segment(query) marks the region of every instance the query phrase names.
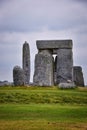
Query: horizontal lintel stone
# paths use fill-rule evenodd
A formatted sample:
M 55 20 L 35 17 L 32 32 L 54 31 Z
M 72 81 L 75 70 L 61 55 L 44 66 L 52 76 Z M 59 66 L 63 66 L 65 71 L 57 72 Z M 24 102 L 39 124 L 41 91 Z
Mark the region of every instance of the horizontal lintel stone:
M 37 40 L 36 42 L 37 48 L 38 50 L 45 49 L 72 49 L 72 40 Z

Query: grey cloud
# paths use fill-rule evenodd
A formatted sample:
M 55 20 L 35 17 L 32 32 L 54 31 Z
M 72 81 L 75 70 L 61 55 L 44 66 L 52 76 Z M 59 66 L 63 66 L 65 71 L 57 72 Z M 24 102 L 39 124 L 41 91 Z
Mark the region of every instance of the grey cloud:
M 70 2 L 67 0 L 65 4 L 65 0 L 64 0 L 61 2 L 55 1 L 57 0 L 46 1 L 46 0 L 42 2 L 43 1 L 37 0 L 38 1 L 25 0 L 25 2 L 22 0 L 17 1 L 15 0 L 16 2 L 13 1 L 8 3 L 7 6 L 4 7 L 4 10 L 1 11 L 4 12 L 2 17 L 1 18 L 0 27 L 0 31 L 6 32 L 4 31 L 15 32 L 24 32 L 28 31 L 29 32 L 34 31 L 38 31 L 42 30 L 45 25 L 48 29 L 55 30 L 60 30 L 68 28 L 72 28 L 78 25 L 78 24 L 81 25 L 87 22 L 87 18 L 84 15 L 84 8 L 81 9 L 81 8 L 77 6 L 75 8 L 74 4 L 72 7 L 72 2 Z M 65 5 L 66 3 L 66 7 Z
M 87 3 L 87 0 L 73 0 L 76 1 L 83 3 Z
M 0 0 L 0 6 L 2 6 L 6 4 L 12 0 L 6 1 L 8 0 Z

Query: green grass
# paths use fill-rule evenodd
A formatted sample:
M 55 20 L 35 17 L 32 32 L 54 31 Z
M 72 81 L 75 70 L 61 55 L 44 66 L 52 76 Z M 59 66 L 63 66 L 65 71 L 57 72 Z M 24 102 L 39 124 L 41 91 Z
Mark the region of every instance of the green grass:
M 55 87 L 45 87 L 47 88 L 41 87 L 0 87 L 0 130 L 86 130 L 87 128 L 87 89 L 85 88 L 81 88 L 62 90 Z
M 55 87 L 50 87 L 52 88 L 48 87 L 44 88 L 44 87 L 17 87 L 19 88 L 13 87 L 14 88 L 10 87 L 4 87 L 6 88 L 2 87 L 4 88 L 0 88 L 0 103 L 19 103 L 23 104 L 38 103 L 47 103 L 64 104 L 66 103 L 71 104 L 87 104 L 87 89 L 83 90 L 85 89 L 79 89 L 81 88 L 69 90 L 61 90 Z
M 75 121 L 82 122 L 87 121 L 87 106 L 75 106 L 75 105 L 73 106 L 69 105 L 49 104 L 33 104 L 27 105 L 21 104 L 23 105 L 7 104 L 3 104 L 1 105 L 0 106 L 0 120 L 39 120 L 54 121 L 63 122 L 61 121 L 66 122 L 77 122 Z
M 0 107 L 0 130 L 86 130 L 87 128 L 87 106 L 75 105 L 74 106 L 68 105 L 50 104 L 15 104 L 1 104 Z

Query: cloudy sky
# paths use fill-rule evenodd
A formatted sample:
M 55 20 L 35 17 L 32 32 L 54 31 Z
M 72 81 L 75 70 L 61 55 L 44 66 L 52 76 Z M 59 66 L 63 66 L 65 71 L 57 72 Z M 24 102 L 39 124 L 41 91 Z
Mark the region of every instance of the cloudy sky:
M 37 52 L 36 44 L 36 40 L 49 40 L 68 39 L 72 39 L 73 41 L 73 49 L 74 65 L 82 66 L 85 80 L 85 84 L 87 84 L 87 57 L 87 6 L 87 0 L 0 0 L 0 80 L 2 81 L 4 80 L 13 81 L 12 74 L 13 68 L 16 64 L 22 67 L 22 46 L 25 41 L 29 42 L 30 47 L 31 59 L 31 80 L 32 80 L 34 68 L 34 59 L 35 55 Z

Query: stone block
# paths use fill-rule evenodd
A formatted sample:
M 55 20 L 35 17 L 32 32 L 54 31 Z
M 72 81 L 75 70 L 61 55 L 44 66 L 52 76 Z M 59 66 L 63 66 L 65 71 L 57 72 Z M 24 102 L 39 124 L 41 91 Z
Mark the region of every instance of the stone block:
M 13 78 L 14 86 L 23 86 L 25 83 L 25 77 L 23 69 L 22 70 L 19 66 L 15 66 L 13 69 Z
M 25 84 L 28 85 L 30 81 L 30 48 L 28 43 L 26 41 L 23 45 L 23 58 L 22 56 L 23 62 L 23 68 L 25 75 Z
M 72 82 L 70 83 L 61 83 L 59 84 L 59 88 L 65 89 L 68 88 L 75 88 L 76 87 L 74 83 Z
M 35 85 L 40 86 L 53 86 L 53 58 L 50 51 L 48 50 L 44 50 L 40 51 L 37 55 L 36 53 L 35 60 L 35 69 L 33 81 Z
M 72 40 L 38 40 L 37 42 L 36 40 L 37 48 L 38 50 L 45 49 L 54 49 L 53 53 L 55 53 L 55 49 L 72 49 Z
M 68 80 L 72 81 L 73 79 L 73 60 L 72 49 L 58 49 L 57 54 L 57 84 L 62 83 L 67 83 Z
M 82 69 L 82 67 L 78 66 L 74 66 L 73 69 L 73 79 L 75 83 L 77 86 L 81 86 L 84 87 L 84 79 Z

